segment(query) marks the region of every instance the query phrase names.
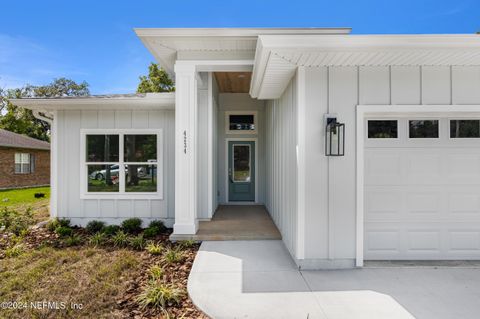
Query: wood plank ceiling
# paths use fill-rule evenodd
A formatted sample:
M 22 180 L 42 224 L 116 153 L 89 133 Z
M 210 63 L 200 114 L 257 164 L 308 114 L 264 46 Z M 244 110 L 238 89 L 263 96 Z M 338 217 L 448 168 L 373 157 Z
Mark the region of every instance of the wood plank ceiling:
M 251 79 L 252 73 L 250 72 L 213 72 L 218 85 L 220 93 L 249 93 Z

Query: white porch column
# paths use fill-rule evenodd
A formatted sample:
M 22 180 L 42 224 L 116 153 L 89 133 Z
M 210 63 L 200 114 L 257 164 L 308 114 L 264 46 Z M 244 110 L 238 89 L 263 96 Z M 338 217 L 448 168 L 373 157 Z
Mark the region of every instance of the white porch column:
M 175 66 L 176 82 L 175 129 L 175 215 L 174 234 L 195 234 L 198 228 L 197 211 L 197 85 L 195 65 L 187 63 L 178 62 Z

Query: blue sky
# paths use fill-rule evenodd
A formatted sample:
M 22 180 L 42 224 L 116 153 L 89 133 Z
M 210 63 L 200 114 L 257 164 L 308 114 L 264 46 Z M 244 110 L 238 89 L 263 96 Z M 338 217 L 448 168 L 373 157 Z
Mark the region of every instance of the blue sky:
M 463 0 L 451 1 L 439 0 L 363 1 L 359 0 L 309 1 L 298 0 L 282 1 L 243 0 L 239 1 L 196 1 L 192 0 L 154 1 L 104 1 L 100 0 L 94 1 L 36 1 L 25 1 L 6 1 L 1 5 L 0 34 L 0 87 L 5 88 L 17 87 L 26 84 L 46 84 L 56 77 L 64 76 L 79 81 L 88 81 L 92 94 L 115 93 L 130 93 L 135 91 L 139 75 L 146 73 L 147 66 L 154 59 L 133 32 L 133 27 L 352 27 L 355 34 L 386 33 L 473 33 L 480 30 L 480 0 Z

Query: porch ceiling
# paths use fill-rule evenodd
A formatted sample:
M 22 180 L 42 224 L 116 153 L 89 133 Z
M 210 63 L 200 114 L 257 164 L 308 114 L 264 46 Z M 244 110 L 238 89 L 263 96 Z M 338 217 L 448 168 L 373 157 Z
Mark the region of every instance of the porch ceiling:
M 220 93 L 249 93 L 251 79 L 252 73 L 250 72 L 215 72 L 214 75 L 219 88 Z

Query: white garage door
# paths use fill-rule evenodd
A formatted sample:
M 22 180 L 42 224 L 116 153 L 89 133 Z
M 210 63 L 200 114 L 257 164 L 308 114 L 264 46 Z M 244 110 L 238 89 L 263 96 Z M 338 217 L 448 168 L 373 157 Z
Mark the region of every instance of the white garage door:
M 366 118 L 365 151 L 365 259 L 376 260 L 480 259 L 480 120 L 451 117 L 445 114 L 436 118 L 426 118 L 421 116 L 396 118 Z

